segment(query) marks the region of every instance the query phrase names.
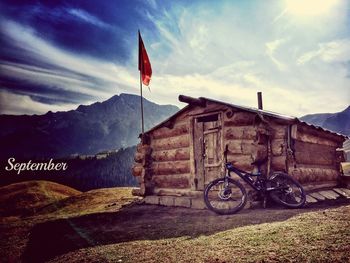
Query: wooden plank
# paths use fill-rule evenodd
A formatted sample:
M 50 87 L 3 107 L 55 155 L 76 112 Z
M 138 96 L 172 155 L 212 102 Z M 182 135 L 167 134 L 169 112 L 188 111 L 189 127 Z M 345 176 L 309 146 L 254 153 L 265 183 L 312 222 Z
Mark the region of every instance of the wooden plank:
M 293 139 L 304 142 L 322 145 L 331 146 L 338 148 L 341 148 L 341 142 L 338 142 L 330 140 L 321 136 L 319 136 L 316 134 L 312 134 L 304 132 L 300 129 L 300 126 L 297 127 L 293 125 L 291 135 Z
M 227 126 L 242 126 L 253 125 L 257 122 L 256 119 L 256 118 L 260 118 L 256 115 L 258 114 L 247 112 L 234 112 L 230 118 L 226 115 L 228 114 L 224 114 L 224 125 Z
M 326 188 L 332 188 L 336 186 L 337 185 L 337 181 L 325 181 L 321 182 L 316 182 L 306 183 L 302 183 L 302 185 L 305 191 L 310 192 L 308 191 L 313 191 Z
M 240 126 L 238 127 L 224 127 L 224 138 L 227 140 L 242 139 L 257 140 L 258 131 L 256 127 L 250 126 Z
M 222 105 L 217 103 L 207 102 L 207 106 L 205 107 L 201 107 L 197 106 L 192 109 L 189 113 L 190 116 L 196 116 L 204 114 L 217 112 L 222 111 L 224 111 L 228 109 L 228 106 Z
M 294 150 L 295 154 L 295 160 L 297 164 L 317 165 L 326 166 L 331 166 L 335 168 L 336 162 L 336 147 L 329 145 L 306 142 L 298 140 L 294 140 L 293 145 Z
M 190 162 L 188 161 L 176 161 L 172 162 L 153 162 L 151 165 L 151 167 L 153 175 L 158 175 L 177 174 L 190 173 Z
M 142 165 L 138 164 L 134 164 L 134 166 L 132 168 L 132 172 L 133 176 L 140 176 L 142 175 L 143 167 Z
M 340 190 L 343 190 L 341 191 L 348 193 L 346 194 L 350 195 L 350 189 L 346 188 L 340 188 Z
M 294 148 L 296 152 L 330 152 L 335 154 L 337 147 L 335 146 L 322 144 L 306 142 L 307 141 L 294 140 L 293 145 Z
M 286 171 L 287 169 L 286 162 L 287 156 L 285 155 L 281 155 L 279 156 L 272 156 L 271 159 L 271 166 L 272 170 L 277 171 Z
M 344 191 L 340 188 L 334 188 L 333 191 L 334 191 L 343 197 L 348 198 L 346 199 L 350 199 L 350 192 L 349 194 Z
M 272 139 L 271 144 L 272 154 L 275 156 L 281 155 L 285 155 L 287 150 L 287 143 L 286 139 L 282 138 L 284 139 Z
M 184 148 L 182 148 L 166 150 L 153 151 L 151 155 L 153 160 L 154 161 L 159 162 L 177 161 L 186 160 L 190 160 L 190 148 L 188 147 Z
M 190 157 L 190 172 L 191 176 L 190 180 L 191 188 L 192 190 L 196 190 L 195 178 L 196 176 L 195 157 L 194 156 L 195 150 L 194 141 L 195 143 L 194 132 L 194 118 L 190 118 L 190 132 L 189 130 L 190 138 L 190 145 L 189 149 Z
M 151 147 L 156 150 L 166 150 L 182 148 L 189 147 L 190 143 L 189 134 L 185 134 L 187 135 L 183 135 L 174 137 L 159 139 L 155 139 L 151 141 Z
M 232 162 L 237 168 L 247 171 L 252 171 L 254 168 L 254 166 L 250 164 L 254 161 L 254 157 L 253 159 L 252 155 L 233 154 L 228 154 L 227 158 L 228 160 L 228 162 Z
M 162 127 L 155 130 L 151 132 L 151 136 L 153 139 L 157 139 L 173 137 L 189 133 L 189 125 L 188 121 L 180 123 L 175 123 L 174 127 L 171 129 L 166 127 Z
M 297 180 L 302 183 L 312 182 L 333 181 L 337 180 L 338 177 L 340 173 L 337 170 L 333 169 L 328 169 L 314 168 L 302 167 L 304 168 L 298 167 L 300 168 L 292 168 L 289 170 L 289 174 Z
M 335 167 L 336 162 L 335 155 L 335 151 L 334 153 L 330 152 L 303 152 L 295 151 L 295 160 L 297 164 L 305 164 L 320 165 L 324 165 L 331 166 Z
M 317 203 L 318 201 L 318 200 L 309 195 L 306 195 L 306 202 L 309 203 Z
M 317 192 L 313 192 L 315 193 L 309 193 L 309 195 L 316 199 L 320 201 L 323 201 L 327 199 L 324 197 L 324 196 Z
M 330 200 L 334 200 L 338 198 L 340 196 L 337 193 L 331 190 L 322 190 L 324 191 L 319 191 L 319 194 L 324 195 L 322 196 L 326 197 L 326 199 Z
M 211 181 L 219 177 L 223 176 L 222 171 L 222 159 L 223 159 L 222 155 L 223 153 L 221 143 L 222 143 L 221 130 L 221 114 L 219 114 L 218 119 L 219 120 L 207 122 L 204 123 L 204 142 L 205 140 L 204 148 L 205 146 L 204 167 L 205 170 L 204 175 L 205 175 L 204 182 L 206 184 Z M 208 131 L 214 131 L 216 132 L 206 133 Z
M 233 140 L 226 140 L 226 142 L 228 146 L 228 150 L 230 154 L 242 154 L 247 155 L 256 153 L 258 151 L 262 152 L 266 152 L 267 150 L 266 145 L 263 145 L 259 144 L 253 140 L 249 140 L 243 139 L 244 140 L 235 139 Z
M 144 158 L 144 154 L 140 153 L 141 152 L 136 152 L 134 156 L 134 161 L 137 163 L 142 163 L 142 162 Z
M 189 184 L 190 174 L 173 174 L 169 175 L 154 175 L 151 180 L 155 183 L 155 187 L 162 188 L 184 189 L 186 189 L 190 188 L 190 182 Z
M 280 125 L 273 122 L 271 124 L 270 122 L 270 127 L 272 130 L 272 139 L 286 139 L 287 137 L 287 132 L 288 126 L 286 125 Z
M 298 134 L 305 134 L 313 136 L 319 138 L 326 141 L 330 141 L 337 144 L 339 148 L 342 144 L 344 140 L 344 138 L 343 137 L 330 132 L 314 128 L 314 127 L 308 125 L 302 124 L 298 124 Z
M 193 137 L 194 147 L 194 151 L 195 171 L 195 180 L 194 178 L 195 185 L 195 189 L 198 190 L 204 190 L 204 164 L 203 155 L 204 151 L 203 146 L 203 123 L 201 122 L 197 122 L 194 118 L 194 133 Z

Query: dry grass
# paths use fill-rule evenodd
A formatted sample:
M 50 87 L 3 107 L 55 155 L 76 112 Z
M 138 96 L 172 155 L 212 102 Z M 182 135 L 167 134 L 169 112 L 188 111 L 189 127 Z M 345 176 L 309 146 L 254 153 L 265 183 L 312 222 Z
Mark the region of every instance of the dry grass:
M 54 202 L 38 209 L 36 215 L 21 218 L 15 217 L 0 218 L 0 231 L 2 235 L 0 242 L 0 258 L 5 262 L 20 262 L 24 259 L 28 262 L 185 262 L 350 262 L 350 204 L 335 208 L 318 207 L 292 210 L 272 209 L 245 210 L 238 214 L 230 216 L 220 216 L 205 210 L 199 211 L 181 208 L 173 208 L 132 204 L 135 199 L 131 194 L 131 188 L 109 188 L 80 193 Z M 33 184 L 26 192 L 39 191 L 38 184 Z M 66 189 L 63 185 L 57 189 Z M 15 186 L 13 191 L 20 190 Z
M 54 217 L 58 218 L 61 214 L 66 217 L 73 216 L 79 216 L 94 213 L 110 211 L 115 211 L 137 199 L 136 197 L 131 194 L 131 187 L 119 187 L 117 188 L 109 188 L 92 190 L 87 192 L 82 193 L 78 195 L 72 196 L 67 198 L 51 204 L 38 211 L 38 215 L 50 214 L 50 217 Z
M 311 212 L 296 216 L 286 221 L 270 223 L 241 227 L 207 236 L 200 236 L 195 238 L 185 237 L 165 239 L 136 241 L 85 248 L 57 257 L 49 262 L 169 262 L 350 262 L 350 205 L 339 208 L 316 212 Z
M 82 193 L 74 189 L 60 184 L 52 182 L 46 181 L 29 181 L 25 182 L 17 183 L 6 186 L 0 188 L 0 216 L 9 216 L 28 215 L 33 214 L 39 209 L 49 204 L 63 199 L 72 196 Z

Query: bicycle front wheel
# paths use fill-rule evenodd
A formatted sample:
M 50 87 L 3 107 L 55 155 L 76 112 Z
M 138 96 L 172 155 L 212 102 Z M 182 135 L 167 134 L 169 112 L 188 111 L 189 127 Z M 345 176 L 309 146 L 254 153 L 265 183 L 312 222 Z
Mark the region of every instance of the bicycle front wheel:
M 245 189 L 241 183 L 230 178 L 220 178 L 213 181 L 206 186 L 204 193 L 204 200 L 207 207 L 211 210 L 219 214 L 232 214 L 236 213 L 244 207 L 246 203 L 247 199 L 247 195 Z

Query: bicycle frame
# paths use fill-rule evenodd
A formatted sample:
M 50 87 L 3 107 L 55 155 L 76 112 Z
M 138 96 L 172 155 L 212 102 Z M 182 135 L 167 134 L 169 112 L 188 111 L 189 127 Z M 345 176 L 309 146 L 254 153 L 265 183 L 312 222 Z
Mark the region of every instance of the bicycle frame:
M 226 163 L 225 166 L 227 170 L 227 172 L 225 175 L 225 177 L 231 177 L 231 172 L 233 172 L 239 176 L 241 178 L 254 189 L 254 190 L 259 191 L 263 190 L 262 185 L 256 185 L 256 182 L 258 181 L 254 181 L 251 177 L 256 176 L 260 176 L 262 175 L 258 175 L 247 172 L 239 169 L 233 166 L 232 163 Z M 257 180 L 263 181 L 258 177 Z M 259 172 L 260 174 L 260 171 Z

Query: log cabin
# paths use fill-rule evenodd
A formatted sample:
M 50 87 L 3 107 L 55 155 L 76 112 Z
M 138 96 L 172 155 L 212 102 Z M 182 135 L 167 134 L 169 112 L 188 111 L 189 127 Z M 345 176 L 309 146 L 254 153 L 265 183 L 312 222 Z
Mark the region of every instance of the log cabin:
M 188 104 L 184 108 L 163 122 L 144 133 L 138 146 L 134 158 L 135 162 L 131 172 L 137 177 L 140 186 L 133 194 L 145 196 L 145 203 L 198 208 L 204 208 L 203 191 L 206 185 L 211 181 L 224 175 L 224 148 L 228 145 L 228 161 L 234 162 L 238 168 L 252 172 L 258 168 L 251 164 L 258 160 L 267 159 L 262 169 L 268 174 L 272 171 L 279 171 L 286 172 L 300 182 L 306 190 L 310 190 L 330 186 L 335 186 L 342 175 L 340 162 L 344 161 L 344 153 L 336 149 L 341 148 L 346 136 L 308 124 L 296 118 L 258 109 L 240 106 L 202 97 L 196 98 L 180 95 L 179 100 Z M 261 101 L 258 108 L 262 108 Z

